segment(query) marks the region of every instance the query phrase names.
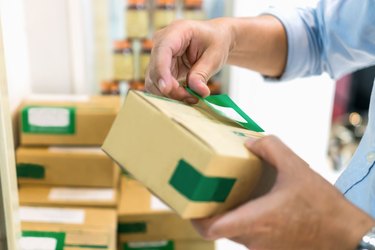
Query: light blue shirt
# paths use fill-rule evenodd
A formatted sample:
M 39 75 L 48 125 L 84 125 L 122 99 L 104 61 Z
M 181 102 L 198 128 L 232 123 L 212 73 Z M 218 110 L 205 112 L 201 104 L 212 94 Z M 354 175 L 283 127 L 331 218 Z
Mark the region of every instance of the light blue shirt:
M 312 75 L 317 75 L 327 71 L 333 78 L 337 78 L 345 74 L 370 65 L 375 65 L 375 0 L 321 0 L 315 8 L 299 9 L 286 13 L 272 8 L 268 13 L 277 17 L 283 24 L 287 33 L 288 41 L 288 57 L 286 69 L 281 79 L 288 79 Z M 336 183 L 337 188 L 343 192 L 348 199 L 375 218 L 375 123 L 374 119 L 375 111 L 375 91 L 373 88 L 369 113 L 369 123 L 365 134 L 355 154 L 347 168 Z

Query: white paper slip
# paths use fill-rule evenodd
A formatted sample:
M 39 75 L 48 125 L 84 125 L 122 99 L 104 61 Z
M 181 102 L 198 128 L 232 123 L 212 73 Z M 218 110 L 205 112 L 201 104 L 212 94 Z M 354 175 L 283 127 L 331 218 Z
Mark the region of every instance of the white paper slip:
M 28 110 L 28 123 L 33 126 L 44 127 L 65 127 L 69 126 L 70 122 L 70 113 L 69 109 L 55 107 L 57 108 L 49 107 L 33 107 Z
M 28 222 L 49 223 L 72 224 L 83 224 L 85 219 L 85 211 L 81 209 L 69 209 L 57 208 L 35 207 L 20 207 L 19 212 L 21 222 Z
M 63 147 L 51 146 L 53 147 L 48 147 L 48 151 L 52 152 L 61 153 L 77 153 L 84 154 L 89 153 L 101 155 L 105 155 L 105 154 L 100 147 Z
M 48 199 L 52 201 L 87 201 L 104 202 L 113 201 L 115 194 L 113 188 L 52 188 L 49 193 Z
M 152 210 L 161 211 L 170 211 L 171 209 L 163 202 L 158 198 L 156 196 L 152 195 L 151 198 L 151 208 Z
M 57 240 L 53 238 L 43 237 L 21 237 L 20 242 L 19 240 L 20 249 L 23 250 L 55 250 L 57 246 Z
M 219 106 L 212 103 L 209 103 L 209 105 L 213 108 L 218 111 L 226 117 L 230 119 L 238 122 L 247 123 L 247 121 L 239 114 L 232 108 Z
M 50 94 L 52 95 L 44 94 L 33 94 L 26 99 L 27 101 L 44 102 L 88 102 L 90 99 L 91 98 L 87 95 L 66 95 Z

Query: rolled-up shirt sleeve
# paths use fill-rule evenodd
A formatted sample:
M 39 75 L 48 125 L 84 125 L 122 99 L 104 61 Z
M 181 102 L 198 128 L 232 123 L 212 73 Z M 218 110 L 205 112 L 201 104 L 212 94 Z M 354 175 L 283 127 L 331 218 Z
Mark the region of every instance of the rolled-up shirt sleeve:
M 301 8 L 293 9 L 288 11 L 271 8 L 262 14 L 272 15 L 280 20 L 284 27 L 287 35 L 288 45 L 288 55 L 286 67 L 280 80 L 289 80 L 294 78 L 315 75 L 319 75 L 326 71 L 333 78 L 338 78 L 345 74 L 367 66 L 375 65 L 375 14 L 375 0 L 363 0 L 360 5 L 358 0 L 345 0 L 331 1 L 321 0 L 315 8 Z

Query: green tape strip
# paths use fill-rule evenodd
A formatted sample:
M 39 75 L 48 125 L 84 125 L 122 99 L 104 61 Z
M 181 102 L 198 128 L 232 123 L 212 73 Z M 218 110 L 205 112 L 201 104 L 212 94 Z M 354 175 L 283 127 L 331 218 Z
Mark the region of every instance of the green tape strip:
M 23 231 L 22 233 L 22 237 L 28 237 L 47 238 L 52 238 L 56 240 L 56 246 L 55 250 L 63 250 L 64 248 L 65 241 L 66 235 L 64 232 L 55 232 L 37 231 Z
M 205 176 L 184 160 L 180 160 L 169 182 L 176 190 L 190 200 L 198 202 L 224 202 L 228 196 L 232 189 L 237 179 L 231 178 L 213 177 L 209 177 Z
M 132 223 L 119 223 L 118 226 L 118 233 L 123 234 L 143 233 L 145 233 L 147 232 L 147 224 L 144 222 L 136 222 Z
M 175 246 L 173 241 L 163 241 L 159 242 L 131 242 L 123 244 L 122 249 L 125 250 L 174 250 Z
M 264 132 L 264 130 L 244 112 L 229 96 L 224 94 L 220 95 L 212 95 L 205 98 L 203 98 L 200 96 L 195 92 L 189 88 L 185 89 L 192 95 L 196 97 L 204 103 L 212 110 L 216 113 L 229 119 L 230 119 L 240 125 L 244 128 L 252 131 L 259 132 Z M 223 108 L 229 108 L 231 109 L 241 117 L 242 117 L 245 122 L 241 122 L 233 119 L 229 117 L 224 113 L 213 106 L 214 104 Z
M 22 123 L 22 130 L 24 133 L 43 134 L 56 134 L 60 135 L 67 134 L 74 134 L 76 127 L 75 123 L 76 123 L 76 107 L 61 107 L 39 106 L 27 106 L 22 109 L 21 115 Z M 30 120 L 30 112 L 34 112 L 39 110 L 40 112 L 37 114 L 40 119 L 54 119 L 54 116 L 60 115 L 64 115 L 63 112 L 68 112 L 66 119 L 68 119 L 68 124 L 63 126 L 55 125 L 57 126 L 46 126 L 38 124 L 33 124 Z
M 16 165 L 17 177 L 19 178 L 23 178 L 40 179 L 44 179 L 45 177 L 45 170 L 44 166 L 38 164 L 26 163 L 19 163 Z
M 82 248 L 97 249 L 108 249 L 108 246 L 106 245 L 87 245 L 71 244 L 66 244 L 65 247 L 69 247 Z

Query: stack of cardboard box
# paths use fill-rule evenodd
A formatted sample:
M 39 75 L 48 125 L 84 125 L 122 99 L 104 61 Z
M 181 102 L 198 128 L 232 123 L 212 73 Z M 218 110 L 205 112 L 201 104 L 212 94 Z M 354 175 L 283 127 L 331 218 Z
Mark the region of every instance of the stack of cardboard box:
M 214 242 L 203 240 L 197 233 L 192 226 L 189 220 L 185 220 L 169 209 L 164 203 L 154 196 L 142 185 L 138 182 L 125 177 L 123 177 L 121 187 L 121 197 L 118 212 L 118 235 L 119 249 L 124 250 L 188 250 L 215 250 Z
M 25 101 L 20 110 L 20 147 L 16 150 L 17 172 L 19 187 L 19 197 L 21 208 L 21 218 L 24 244 L 53 244 L 53 249 L 115 249 L 116 243 L 116 210 L 119 198 L 119 168 L 100 149 L 105 137 L 109 130 L 120 106 L 120 99 L 116 97 L 89 97 L 72 100 L 41 100 Z

